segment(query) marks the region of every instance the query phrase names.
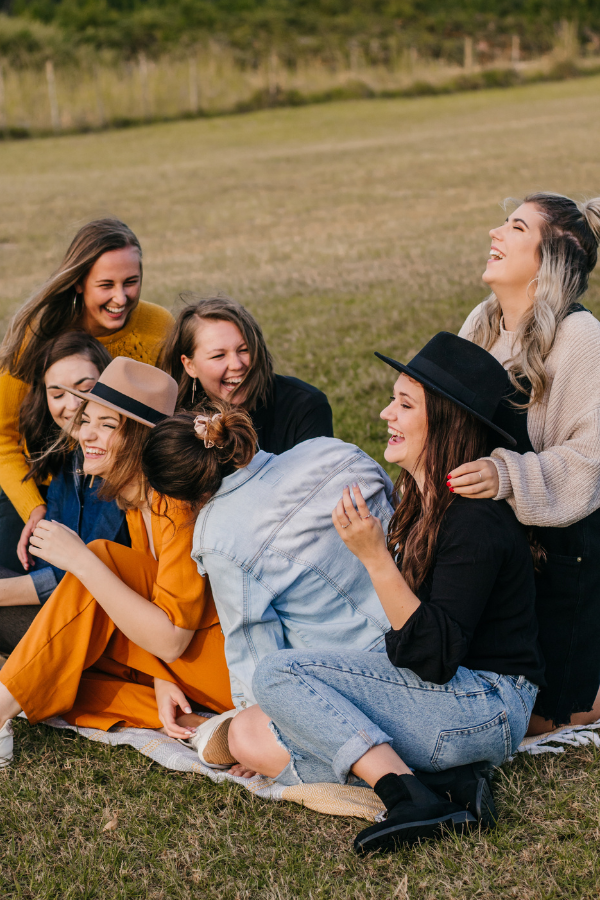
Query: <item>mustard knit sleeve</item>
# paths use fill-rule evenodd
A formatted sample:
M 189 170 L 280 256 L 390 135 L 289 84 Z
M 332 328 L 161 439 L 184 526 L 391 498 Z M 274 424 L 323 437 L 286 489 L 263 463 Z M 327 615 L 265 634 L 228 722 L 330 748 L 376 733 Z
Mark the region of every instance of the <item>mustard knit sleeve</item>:
M 29 470 L 22 447 L 19 443 L 18 420 L 20 406 L 27 393 L 27 385 L 7 373 L 0 375 L 0 486 L 25 522 L 35 507 L 45 502 L 33 480 L 23 483 L 22 479 L 26 476 Z

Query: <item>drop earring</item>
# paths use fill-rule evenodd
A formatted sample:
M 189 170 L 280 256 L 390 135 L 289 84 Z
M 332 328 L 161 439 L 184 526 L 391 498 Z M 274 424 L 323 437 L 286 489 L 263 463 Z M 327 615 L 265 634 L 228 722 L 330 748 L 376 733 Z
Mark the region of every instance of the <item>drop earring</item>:
M 192 387 L 192 404 L 193 406 L 195 401 L 196 387 L 196 377 L 193 378 Z

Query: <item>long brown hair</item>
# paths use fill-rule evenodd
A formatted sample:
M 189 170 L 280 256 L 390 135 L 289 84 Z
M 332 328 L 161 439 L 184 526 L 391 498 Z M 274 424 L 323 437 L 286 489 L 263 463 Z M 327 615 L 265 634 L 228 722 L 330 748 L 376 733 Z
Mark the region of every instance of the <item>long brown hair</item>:
M 72 331 L 61 335 L 47 344 L 44 350 L 34 361 L 31 387 L 21 405 L 19 412 L 19 432 L 26 449 L 30 469 L 24 481 L 34 477 L 39 484 L 49 476 L 56 476 L 63 466 L 72 443 L 68 441 L 61 441 L 61 429 L 54 421 L 49 411 L 44 378 L 49 368 L 57 362 L 68 357 L 77 355 L 87 358 L 101 374 L 111 361 L 111 357 L 107 349 L 98 341 L 85 331 Z
M 587 291 L 589 276 L 597 262 L 600 237 L 600 197 L 579 203 L 565 196 L 548 192 L 539 192 L 527 196 L 521 201 L 505 201 L 505 205 L 509 203 L 530 203 L 536 206 L 543 219 L 539 249 L 539 268 L 535 283 L 534 303 L 518 324 L 516 335 L 519 351 L 510 362 L 508 374 L 518 391 L 523 391 L 520 381 L 524 376 L 532 385 L 531 397 L 523 406 L 530 406 L 542 401 L 549 381 L 545 362 L 553 347 L 558 327 L 568 314 L 570 308 Z M 500 334 L 502 310 L 496 295 L 492 293 L 484 302 L 476 321 L 471 339 L 486 350 L 490 350 Z
M 241 384 L 232 392 L 232 396 L 242 388 L 245 393 L 244 408 L 252 411 L 259 404 L 267 401 L 274 384 L 273 360 L 267 346 L 260 326 L 248 310 L 236 301 L 227 297 L 216 297 L 202 298 L 191 292 L 186 292 L 180 295 L 187 304 L 178 317 L 174 328 L 162 348 L 159 365 L 178 382 L 179 389 L 177 406 L 185 409 L 209 402 L 201 384 L 192 404 L 192 379 L 184 369 L 180 356 L 184 355 L 189 359 L 193 358 L 196 348 L 196 337 L 198 325 L 202 320 L 227 321 L 235 325 L 239 330 L 248 348 L 250 359 L 250 366 Z
M 394 488 L 401 500 L 390 521 L 388 531 L 388 548 L 412 591 L 417 592 L 432 568 L 439 530 L 446 511 L 455 498 L 446 485 L 448 473 L 466 460 L 477 459 L 487 455 L 494 445 L 489 429 L 472 415 L 452 402 L 424 386 L 427 423 L 427 435 L 420 462 L 425 475 L 424 489 L 421 493 L 413 476 L 407 471 L 402 471 Z
M 75 288 L 86 276 L 97 260 L 106 252 L 132 247 L 138 251 L 140 256 L 140 273 L 142 268 L 142 251 L 138 239 L 128 226 L 116 218 L 104 218 L 87 223 L 78 231 L 58 268 L 42 287 L 35 292 L 12 318 L 0 349 L 0 371 L 7 371 L 16 378 L 31 384 L 33 379 L 37 359 L 47 342 L 58 335 L 77 327 L 83 311 L 82 300 Z M 26 343 L 27 352 L 22 352 Z
M 199 411 L 181 411 L 157 424 L 152 430 L 143 448 L 142 466 L 145 477 L 152 488 L 165 498 L 170 498 L 183 503 L 196 512 L 216 493 L 225 477 L 237 469 L 247 466 L 255 455 L 257 438 L 250 416 L 244 409 L 217 401 L 204 405 L 201 413 L 208 418 L 206 440 L 214 446 L 206 447 L 203 438 L 199 437 L 194 428 L 194 420 Z

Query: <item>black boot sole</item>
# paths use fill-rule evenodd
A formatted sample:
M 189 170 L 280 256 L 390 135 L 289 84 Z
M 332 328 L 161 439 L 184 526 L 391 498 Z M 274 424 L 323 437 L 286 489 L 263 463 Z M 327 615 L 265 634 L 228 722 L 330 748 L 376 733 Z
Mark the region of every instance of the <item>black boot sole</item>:
M 380 829 L 371 834 L 360 833 L 354 841 L 354 850 L 360 855 L 376 851 L 391 852 L 403 845 L 411 846 L 419 841 L 439 837 L 445 828 L 460 833 L 469 830 L 477 825 L 475 817 L 467 811 L 457 811 L 442 817 L 433 819 L 394 824 Z
M 477 788 L 475 810 L 475 814 L 477 819 L 483 828 L 492 829 L 496 827 L 498 820 L 498 815 L 491 790 L 487 779 L 481 778 Z

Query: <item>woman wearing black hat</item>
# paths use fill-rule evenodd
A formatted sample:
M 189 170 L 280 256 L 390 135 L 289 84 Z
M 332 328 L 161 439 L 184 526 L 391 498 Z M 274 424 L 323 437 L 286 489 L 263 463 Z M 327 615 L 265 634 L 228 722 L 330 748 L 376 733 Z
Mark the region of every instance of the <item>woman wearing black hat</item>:
M 326 652 L 283 650 L 260 661 L 252 683 L 258 705 L 239 714 L 231 723 L 228 749 L 242 764 L 287 785 L 311 782 L 345 782 L 354 776 L 372 785 L 389 812 L 386 820 L 364 830 L 355 841 L 356 852 L 388 848 L 438 834 L 444 826 L 462 830 L 477 821 L 490 826 L 496 819 L 485 774 L 486 764 L 499 765 L 515 751 L 525 733 L 539 684 L 543 684 L 543 664 L 537 642 L 533 564 L 527 537 L 506 503 L 474 503 L 447 492 L 446 475 L 466 453 L 482 454 L 499 433 L 507 443 L 515 442 L 491 421 L 509 380 L 500 364 L 480 348 L 451 334 L 438 334 L 408 366 L 380 357 L 399 371 L 392 401 L 381 413 L 391 435 L 384 456 L 403 468 L 397 486 L 403 495 L 385 536 L 378 520 L 369 513 L 357 483 L 346 489 L 332 516 L 343 543 L 364 563 L 392 627 L 386 636 L 387 655 L 354 651 Z

